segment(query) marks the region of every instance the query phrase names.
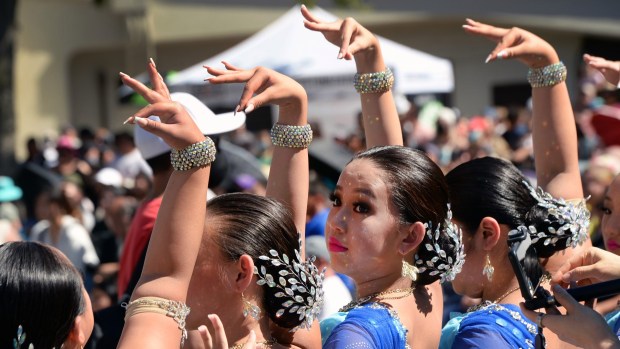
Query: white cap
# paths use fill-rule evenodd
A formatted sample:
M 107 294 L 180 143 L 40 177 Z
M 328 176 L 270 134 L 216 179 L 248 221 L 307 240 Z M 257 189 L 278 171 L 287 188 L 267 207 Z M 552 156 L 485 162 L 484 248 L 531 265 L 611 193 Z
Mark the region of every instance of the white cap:
M 180 103 L 186 110 L 204 135 L 215 135 L 231 131 L 237 129 L 245 123 L 246 115 L 242 112 L 237 112 L 235 116 L 233 112 L 219 114 L 215 114 L 203 103 L 198 99 L 192 95 L 184 92 L 171 93 L 171 99 L 176 102 Z M 170 151 L 171 149 L 162 139 L 144 130 L 138 126 L 134 126 L 134 139 L 136 145 L 144 159 L 150 159 Z M 159 117 L 153 115 L 148 118 L 153 120 L 160 121 Z
M 123 184 L 123 176 L 119 171 L 115 169 L 110 167 L 106 167 L 98 171 L 95 176 L 95 181 L 103 185 L 107 186 L 111 186 L 117 188 L 121 188 Z

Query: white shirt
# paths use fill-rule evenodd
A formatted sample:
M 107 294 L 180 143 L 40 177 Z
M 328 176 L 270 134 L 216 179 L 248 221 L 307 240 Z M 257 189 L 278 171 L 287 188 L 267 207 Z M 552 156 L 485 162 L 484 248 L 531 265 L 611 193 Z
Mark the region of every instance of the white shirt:
M 50 232 L 50 223 L 46 220 L 38 222 L 32 229 L 30 239 L 53 246 L 57 248 L 66 255 L 66 256 L 80 272 L 85 272 L 87 266 L 96 267 L 99 263 L 99 259 L 89 234 L 83 226 L 72 216 L 65 215 L 62 219 L 60 232 L 58 242 L 54 245 Z
M 321 321 L 327 317 L 337 312 L 343 306 L 352 301 L 352 296 L 348 289 L 341 279 L 336 274 L 331 276 L 327 276 L 323 282 L 323 289 L 324 293 L 322 310 L 319 316 L 319 321 Z

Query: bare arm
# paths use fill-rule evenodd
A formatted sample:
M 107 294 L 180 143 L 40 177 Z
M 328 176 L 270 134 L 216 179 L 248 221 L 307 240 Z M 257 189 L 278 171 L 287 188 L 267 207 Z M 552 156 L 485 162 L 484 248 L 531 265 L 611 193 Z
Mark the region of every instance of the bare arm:
M 549 87 L 536 87 L 532 89 L 533 107 L 533 134 L 535 162 L 538 184 L 554 196 L 569 199 L 583 197 L 580 175 L 578 164 L 576 128 L 566 84 L 562 82 Z M 488 61 L 499 59 L 516 59 L 531 68 L 541 68 L 559 62 L 558 55 L 551 45 L 537 36 L 520 28 L 505 29 L 491 26 L 468 19 L 464 29 L 471 33 L 483 36 L 498 43 L 495 48 L 488 57 Z
M 206 199 L 209 176 L 209 166 L 183 171 L 174 171 L 167 185 L 149 245 L 144 266 L 140 280 L 132 296 L 132 300 L 147 296 L 185 302 L 188 287 L 202 238 L 206 211 Z M 155 91 L 151 90 L 132 78 L 122 74 L 123 81 L 147 99 L 151 104 L 138 112 L 128 121 L 162 138 L 173 148 L 181 149 L 205 139 L 183 107 L 169 101 L 166 89 L 162 91 L 160 81 L 153 65 L 149 67 Z M 140 313 L 127 318 L 118 348 L 171 348 L 178 347 L 181 339 L 181 333 L 176 322 L 171 317 L 153 313 Z M 151 115 L 159 115 L 161 122 L 145 119 Z
M 304 5 L 301 12 L 305 18 L 304 24 L 308 29 L 321 32 L 328 41 L 340 48 L 338 58 L 355 60 L 358 73 L 372 73 L 384 71 L 386 68 L 379 43 L 376 37 L 369 31 L 352 18 L 348 18 L 330 23 L 324 22 L 313 16 Z M 383 145 L 403 145 L 402 132 L 399 118 L 391 90 L 383 93 L 368 93 L 360 94 L 367 148 Z

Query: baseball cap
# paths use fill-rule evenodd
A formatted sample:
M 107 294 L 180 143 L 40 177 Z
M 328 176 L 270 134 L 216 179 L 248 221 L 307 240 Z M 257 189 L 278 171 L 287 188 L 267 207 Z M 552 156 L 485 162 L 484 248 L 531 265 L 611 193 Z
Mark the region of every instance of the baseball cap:
M 215 135 L 231 131 L 237 129 L 245 123 L 246 116 L 242 111 L 235 114 L 232 112 L 220 114 L 215 114 L 203 103 L 191 94 L 183 92 L 176 92 L 171 94 L 171 99 L 184 107 L 204 135 Z M 138 126 L 134 126 L 134 139 L 136 145 L 144 159 L 150 159 L 170 151 L 171 149 L 162 139 L 144 130 Z M 153 115 L 148 118 L 160 122 L 159 117 Z
M 95 181 L 105 186 L 109 186 L 117 188 L 121 188 L 123 184 L 123 176 L 119 171 L 115 169 L 110 167 L 106 167 L 98 171 L 95 176 Z

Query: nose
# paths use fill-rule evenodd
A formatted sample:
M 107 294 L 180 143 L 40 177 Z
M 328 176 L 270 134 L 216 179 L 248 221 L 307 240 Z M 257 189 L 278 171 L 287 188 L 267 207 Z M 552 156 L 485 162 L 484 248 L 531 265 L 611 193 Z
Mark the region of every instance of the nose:
M 346 210 L 332 208 L 328 216 L 327 225 L 328 229 L 334 233 L 341 234 L 346 231 L 346 224 L 347 218 Z

